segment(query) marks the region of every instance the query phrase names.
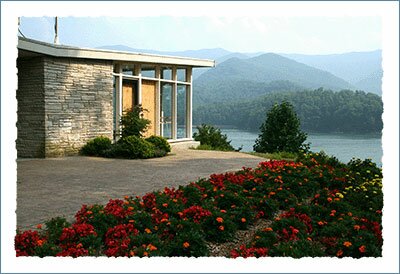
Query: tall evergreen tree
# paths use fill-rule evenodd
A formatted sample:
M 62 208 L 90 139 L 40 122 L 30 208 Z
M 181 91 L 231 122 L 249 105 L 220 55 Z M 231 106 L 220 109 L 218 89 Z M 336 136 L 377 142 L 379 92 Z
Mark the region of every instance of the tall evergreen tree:
M 275 104 L 267 114 L 266 120 L 260 127 L 261 132 L 253 147 L 256 152 L 268 153 L 281 152 L 283 151 L 288 152 L 297 152 L 302 149 L 307 149 L 307 145 L 302 143 L 307 139 L 307 134 L 300 130 L 300 122 L 291 104 L 285 101 L 280 104 Z

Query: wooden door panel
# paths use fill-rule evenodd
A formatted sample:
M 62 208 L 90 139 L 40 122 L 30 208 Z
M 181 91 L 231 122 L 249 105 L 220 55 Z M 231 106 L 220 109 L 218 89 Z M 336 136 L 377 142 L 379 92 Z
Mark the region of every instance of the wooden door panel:
M 128 81 L 124 82 L 123 81 L 122 94 L 122 111 L 125 112 L 131 110 L 132 110 L 135 100 L 135 87 L 134 82 Z
M 146 137 L 157 134 L 156 133 L 156 82 L 152 81 L 144 80 L 142 80 L 142 108 L 148 111 L 144 111 L 144 118 L 148 119 L 151 123 L 146 133 L 145 134 Z

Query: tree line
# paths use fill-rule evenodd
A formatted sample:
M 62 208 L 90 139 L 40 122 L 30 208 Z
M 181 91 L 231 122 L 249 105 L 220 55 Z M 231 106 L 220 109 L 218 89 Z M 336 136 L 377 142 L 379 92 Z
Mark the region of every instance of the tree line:
M 258 131 L 265 118 L 266 112 L 269 111 L 274 104 L 286 101 L 292 104 L 301 122 L 301 128 L 308 132 L 332 133 L 336 132 L 351 133 L 372 133 L 381 132 L 383 125 L 382 117 L 383 109 L 383 103 L 381 98 L 377 95 L 360 91 L 343 90 L 339 92 L 334 92 L 330 90 L 325 90 L 321 89 L 313 90 L 282 92 L 272 92 L 254 99 L 244 100 L 237 102 L 211 104 L 206 106 L 200 106 L 194 109 L 194 124 L 199 124 L 204 123 L 218 125 L 229 125 L 242 129 Z

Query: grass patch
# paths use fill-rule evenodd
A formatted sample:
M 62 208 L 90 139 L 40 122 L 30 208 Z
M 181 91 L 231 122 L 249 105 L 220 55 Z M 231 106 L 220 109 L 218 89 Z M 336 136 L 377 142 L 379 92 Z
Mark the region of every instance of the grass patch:
M 200 145 L 196 147 L 191 147 L 190 149 L 199 150 L 203 150 L 220 151 L 232 151 L 232 150 L 221 147 L 214 147 L 210 145 L 205 144 L 201 144 L 203 145 Z
M 260 157 L 273 160 L 277 160 L 296 161 L 298 157 L 297 153 L 285 152 L 267 153 L 251 152 L 243 152 L 250 155 L 251 155 Z

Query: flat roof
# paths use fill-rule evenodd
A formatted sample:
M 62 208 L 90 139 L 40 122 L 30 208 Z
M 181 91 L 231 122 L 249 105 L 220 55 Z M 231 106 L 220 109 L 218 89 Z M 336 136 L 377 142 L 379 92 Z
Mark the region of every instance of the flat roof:
M 141 53 L 119 51 L 98 49 L 84 48 L 53 44 L 26 38 L 18 36 L 18 49 L 38 54 L 42 54 L 56 57 L 79 58 L 89 59 L 108 60 L 117 61 L 134 62 L 152 64 L 157 64 L 176 65 L 196 67 L 215 67 L 215 60 L 191 58 L 172 56 Z

